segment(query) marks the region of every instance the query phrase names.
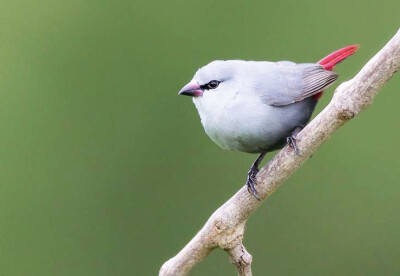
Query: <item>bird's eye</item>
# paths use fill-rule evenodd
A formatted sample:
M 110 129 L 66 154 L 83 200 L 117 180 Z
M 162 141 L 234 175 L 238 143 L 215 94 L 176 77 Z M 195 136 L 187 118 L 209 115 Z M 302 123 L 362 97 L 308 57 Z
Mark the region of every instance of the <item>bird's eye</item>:
M 214 80 L 210 81 L 207 85 L 207 89 L 214 89 L 218 87 L 220 83 L 220 82 L 216 80 Z

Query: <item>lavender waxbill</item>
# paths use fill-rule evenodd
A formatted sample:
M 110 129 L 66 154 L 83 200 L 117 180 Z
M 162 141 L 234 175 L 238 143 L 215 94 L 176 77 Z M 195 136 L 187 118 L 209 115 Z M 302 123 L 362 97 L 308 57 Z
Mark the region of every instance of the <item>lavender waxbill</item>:
M 191 81 L 179 91 L 179 95 L 191 96 L 200 116 L 202 124 L 208 136 L 218 145 L 224 149 L 260 154 L 251 167 L 247 179 L 246 184 L 250 192 L 258 199 L 257 192 L 254 186 L 259 164 L 267 152 L 281 148 L 287 143 L 292 147 L 296 154 L 300 154 L 296 142 L 296 135 L 308 122 L 323 91 L 335 82 L 338 76 L 333 70 L 334 66 L 357 51 L 359 45 L 351 45 L 338 50 L 316 63 L 296 63 L 288 61 L 270 62 L 266 61 L 220 60 L 214 61 L 198 70 Z

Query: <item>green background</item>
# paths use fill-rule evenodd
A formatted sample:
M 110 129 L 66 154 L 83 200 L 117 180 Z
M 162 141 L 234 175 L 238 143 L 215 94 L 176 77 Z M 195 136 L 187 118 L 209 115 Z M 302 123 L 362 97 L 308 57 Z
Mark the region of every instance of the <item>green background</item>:
M 211 213 L 244 184 L 247 171 L 255 155 L 222 151 L 205 135 L 195 108 L 188 97 L 177 97 L 178 90 L 191 79 L 196 69 L 215 59 L 290 60 L 298 62 L 314 62 L 342 46 L 357 43 L 361 44 L 360 52 L 337 67 L 340 82 L 352 77 L 397 31 L 400 21 L 400 5 L 398 0 L 388 1 L 182 1 L 61 1 L 57 0 L 21 1 L 2 0 L 0 12 L 0 276 L 29 275 L 155 275 L 164 261 L 176 254 L 202 226 Z M 400 78 L 398 73 L 382 90 L 371 107 L 342 128 L 249 219 L 244 243 L 254 257 L 253 270 L 255 275 L 400 275 L 400 217 L 399 124 Z M 192 275 L 236 275 L 225 252 L 217 250 L 193 270 Z M 331 87 L 318 106 L 316 114 L 329 102 L 333 91 Z

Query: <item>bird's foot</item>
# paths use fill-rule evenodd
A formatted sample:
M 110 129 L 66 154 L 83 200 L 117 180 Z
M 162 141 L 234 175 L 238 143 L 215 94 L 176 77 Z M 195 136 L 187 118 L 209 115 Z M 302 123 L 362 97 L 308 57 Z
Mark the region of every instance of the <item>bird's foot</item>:
M 254 162 L 250 168 L 250 170 L 249 170 L 246 183 L 248 191 L 258 200 L 262 200 L 258 197 L 255 187 L 256 182 L 255 184 L 256 177 L 259 171 L 258 167 L 264 157 L 266 153 L 267 152 L 262 152 Z
M 287 144 L 291 147 L 292 147 L 296 155 L 301 156 L 299 150 L 297 146 L 296 139 L 297 134 L 301 131 L 303 127 L 299 127 L 301 126 L 297 127 L 296 127 L 292 132 L 290 136 L 286 138 Z
M 290 137 L 287 137 L 287 144 L 291 147 L 292 147 L 296 155 L 301 156 L 299 152 L 299 150 L 297 146 L 296 139 L 296 138 L 292 136 L 288 136 Z
M 255 187 L 255 181 L 257 174 L 259 171 L 259 169 L 257 167 L 253 166 L 251 166 L 250 170 L 249 170 L 246 183 L 248 191 L 258 200 L 262 200 L 258 197 Z

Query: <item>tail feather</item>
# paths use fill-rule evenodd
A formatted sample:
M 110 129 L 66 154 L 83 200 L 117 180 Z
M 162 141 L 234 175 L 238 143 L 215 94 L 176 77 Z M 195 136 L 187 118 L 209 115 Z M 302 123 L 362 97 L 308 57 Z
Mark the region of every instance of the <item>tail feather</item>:
M 318 62 L 318 64 L 322 65 L 326 71 L 327 70 L 332 71 L 332 70 L 335 66 L 335 65 L 339 63 L 348 57 L 354 54 L 359 49 L 359 45 L 351 45 L 340 49 L 330 54 Z M 323 92 L 322 90 L 320 93 L 314 95 L 313 98 L 317 100 L 322 96 Z
M 325 69 L 331 71 L 334 67 L 334 66 L 353 54 L 358 51 L 359 45 L 350 45 L 336 51 L 327 56 L 318 62 L 318 64 L 322 65 Z

